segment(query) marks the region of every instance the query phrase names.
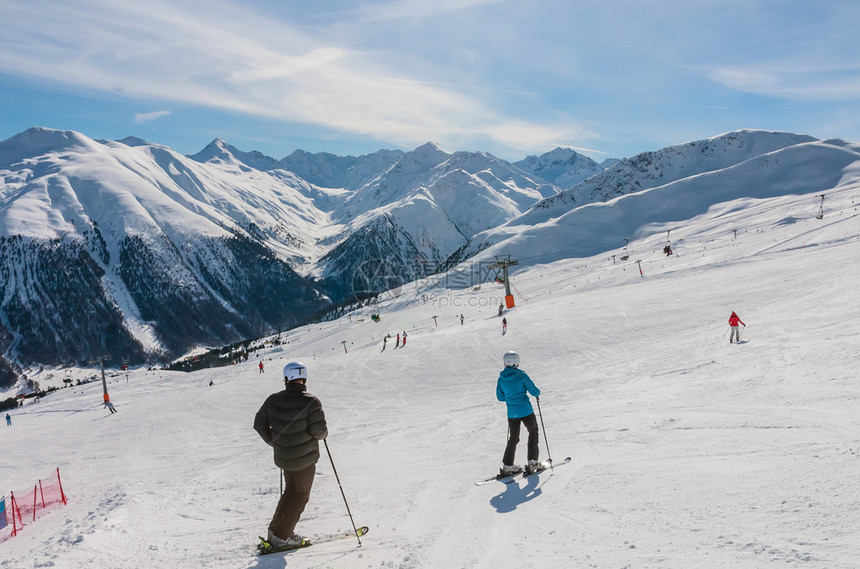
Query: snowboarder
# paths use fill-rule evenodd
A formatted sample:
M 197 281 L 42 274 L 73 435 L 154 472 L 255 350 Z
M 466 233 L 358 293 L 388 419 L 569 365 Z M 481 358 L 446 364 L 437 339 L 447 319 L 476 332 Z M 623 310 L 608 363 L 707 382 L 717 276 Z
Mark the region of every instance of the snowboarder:
M 315 466 L 320 457 L 319 441 L 326 438 L 328 433 L 325 416 L 319 399 L 307 392 L 306 383 L 308 375 L 306 366 L 299 362 L 290 362 L 283 369 L 285 389 L 269 396 L 254 417 L 254 428 L 263 440 L 274 449 L 274 462 L 283 472 L 285 488 L 269 525 L 267 542 L 276 547 L 292 546 L 300 547 L 305 538 L 295 533 L 295 528 L 310 496 L 315 474 Z
M 526 470 L 530 472 L 539 468 L 539 439 L 538 424 L 528 394 L 539 397 L 540 391 L 525 372 L 519 369 L 520 356 L 512 350 L 504 354 L 503 362 L 505 367 L 500 374 L 497 383 L 496 395 L 498 400 L 506 403 L 508 422 L 508 441 L 503 457 L 503 465 L 500 471 L 502 475 L 513 474 L 522 471 L 521 467 L 514 465 L 515 452 L 519 439 L 521 424 L 525 424 L 528 431 L 527 460 Z
M 264 364 L 262 360 L 259 363 L 259 373 L 262 374 L 264 373 Z
M 507 324 L 506 317 L 503 317 L 502 324 L 502 333 L 505 334 L 507 329 Z
M 111 415 L 117 412 L 114 406 L 111 401 L 108 400 L 104 402 L 104 407 L 108 409 L 109 409 Z
M 5 418 L 7 426 L 11 426 L 11 416 L 7 413 Z
M 739 335 L 740 331 L 739 324 L 745 326 L 743 322 L 737 315 L 734 311 L 732 313 L 728 321 L 731 328 L 730 339 L 731 344 L 734 338 L 738 343 L 740 339 Z
M 402 347 L 405 347 L 406 343 L 406 340 L 407 334 L 405 330 L 402 333 Z

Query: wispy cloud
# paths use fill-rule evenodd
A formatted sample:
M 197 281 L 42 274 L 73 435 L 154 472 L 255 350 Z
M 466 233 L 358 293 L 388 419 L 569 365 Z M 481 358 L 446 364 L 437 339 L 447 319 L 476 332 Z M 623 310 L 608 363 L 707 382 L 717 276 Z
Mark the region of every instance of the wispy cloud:
M 134 122 L 137 124 L 143 124 L 171 114 L 171 110 L 162 110 L 146 113 L 136 113 L 134 117 Z
M 473 8 L 493 4 L 498 4 L 510 0 L 437 0 L 430 2 L 423 0 L 390 0 L 383 2 L 363 3 L 360 7 L 344 11 L 345 17 L 352 21 L 362 23 L 402 20 L 422 20 L 428 17 L 461 12 Z
M 855 39 L 860 20 L 860 6 L 834 2 L 807 3 L 789 12 L 779 0 L 715 2 L 703 0 L 656 3 L 620 0 L 608 4 L 504 0 L 379 0 L 359 5 L 343 1 L 290 4 L 249 0 L 252 7 L 234 0 L 149 0 L 139 3 L 99 0 L 6 2 L 0 45 L 0 74 L 42 80 L 45 84 L 161 109 L 182 105 L 239 114 L 296 127 L 318 138 L 373 139 L 404 148 L 431 140 L 447 147 L 537 151 L 558 145 L 650 145 L 661 132 L 692 131 L 703 136 L 742 126 L 760 110 L 742 107 L 754 97 L 736 97 L 732 91 L 813 103 L 860 99 L 860 44 Z M 775 115 L 771 123 L 789 130 L 800 113 L 794 105 L 792 116 Z M 685 107 L 724 109 L 695 119 L 678 111 Z M 135 118 L 145 122 L 163 116 L 143 112 Z M 598 109 L 607 109 L 597 121 L 591 120 Z
M 478 133 L 507 145 L 534 144 L 567 136 L 564 125 L 529 123 L 502 116 L 472 91 L 444 85 L 444 78 L 412 78 L 408 70 L 389 66 L 378 52 L 339 44 L 338 40 L 286 21 L 250 13 L 239 6 L 215 0 L 195 8 L 194 3 L 147 2 L 147 7 L 93 0 L 81 0 L 58 8 L 36 3 L 17 6 L 5 23 L 0 45 L 0 69 L 9 74 L 31 75 L 129 97 L 180 102 L 251 114 L 258 113 L 275 120 L 303 122 L 405 144 L 468 138 Z M 164 116 L 166 111 L 138 114 L 134 120 L 140 124 Z M 450 1 L 438 10 L 454 10 L 459 4 Z M 412 4 L 397 3 L 402 8 Z
M 155 99 L 261 115 L 274 120 L 305 123 L 409 145 L 434 140 L 449 144 L 481 136 L 506 146 L 523 147 L 568 137 L 577 125 L 511 120 L 482 98 L 495 96 L 495 89 L 470 89 L 447 83 L 447 76 L 429 77 L 387 62 L 387 53 L 350 45 L 346 41 L 267 14 L 254 13 L 230 2 L 215 0 L 195 7 L 196 1 L 180 5 L 158 0 L 143 5 L 83 0 L 57 8 L 36 0 L 33 4 L 16 4 L 0 38 L 0 69 L 6 73 L 32 76 L 140 99 Z M 451 1 L 434 8 L 436 12 L 463 9 L 464 3 Z M 164 116 L 165 112 L 136 114 L 135 122 L 142 123 Z M 394 7 L 405 12 L 416 3 L 396 2 Z M 492 0 L 473 0 L 466 5 L 482 4 Z
M 801 60 L 763 66 L 725 67 L 708 70 L 707 74 L 711 79 L 732 89 L 743 92 L 770 97 L 807 100 L 826 101 L 852 100 L 860 98 L 860 66 L 853 66 L 849 68 L 823 67 L 807 68 Z

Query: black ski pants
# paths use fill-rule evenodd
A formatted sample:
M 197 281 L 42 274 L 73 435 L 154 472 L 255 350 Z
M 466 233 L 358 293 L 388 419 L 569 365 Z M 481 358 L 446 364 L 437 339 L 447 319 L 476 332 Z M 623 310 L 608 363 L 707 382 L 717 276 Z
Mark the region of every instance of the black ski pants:
M 539 454 L 539 435 L 537 419 L 534 413 L 521 418 L 508 418 L 508 424 L 509 428 L 507 444 L 503 458 L 503 465 L 513 465 L 515 457 L 516 448 L 520 438 L 520 434 L 521 424 L 525 424 L 528 431 L 527 456 L 528 460 L 538 460 Z

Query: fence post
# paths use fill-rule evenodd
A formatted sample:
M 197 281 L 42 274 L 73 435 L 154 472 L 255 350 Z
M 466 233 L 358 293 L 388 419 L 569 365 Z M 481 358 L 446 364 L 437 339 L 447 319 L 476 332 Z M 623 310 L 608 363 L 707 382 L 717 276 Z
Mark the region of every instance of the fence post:
M 38 495 L 36 491 L 38 487 L 38 485 L 34 485 L 34 495 L 33 516 L 33 520 L 35 523 L 36 515 L 36 505 L 37 503 Z
M 10 492 L 10 503 L 9 507 L 11 510 L 12 520 L 12 524 L 13 528 L 11 533 L 12 537 L 17 535 L 17 526 L 15 518 L 15 503 L 14 492 Z
M 64 505 L 67 505 L 67 500 L 63 490 L 62 483 L 60 477 L 59 469 L 57 466 L 57 477 L 60 490 L 61 498 Z
M 14 493 L 10 491 L 10 496 L 12 511 L 13 527 L 12 536 L 16 536 L 18 531 L 18 524 L 15 520 L 16 513 L 21 526 L 23 529 L 23 521 L 21 517 L 20 511 L 17 505 L 17 501 L 15 500 Z

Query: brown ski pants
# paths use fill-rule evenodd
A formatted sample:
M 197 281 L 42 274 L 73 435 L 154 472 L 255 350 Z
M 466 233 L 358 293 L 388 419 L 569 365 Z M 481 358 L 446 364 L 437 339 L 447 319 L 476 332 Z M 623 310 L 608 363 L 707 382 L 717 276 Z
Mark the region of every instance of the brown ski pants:
M 285 489 L 279 501 L 268 529 L 276 536 L 282 539 L 287 539 L 294 534 L 295 528 L 306 505 L 309 500 L 315 474 L 315 464 L 305 469 L 297 471 L 283 471 L 285 485 Z

